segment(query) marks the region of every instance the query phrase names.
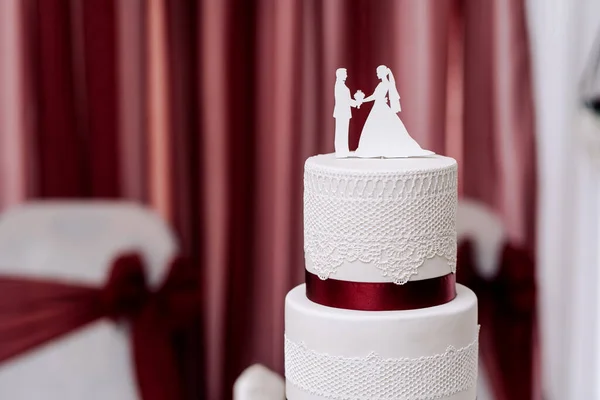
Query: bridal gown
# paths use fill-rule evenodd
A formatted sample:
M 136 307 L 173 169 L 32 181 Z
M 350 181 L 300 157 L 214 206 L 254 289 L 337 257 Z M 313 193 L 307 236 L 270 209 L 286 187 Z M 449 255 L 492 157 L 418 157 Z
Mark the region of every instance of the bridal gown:
M 416 141 L 411 138 L 403 123 L 397 115 L 390 107 L 387 103 L 386 95 L 388 94 L 388 83 L 382 81 L 376 88 L 374 94 L 375 98 L 373 107 L 366 121 L 361 134 L 358 147 L 354 156 L 366 158 L 377 157 L 401 158 L 402 157 L 421 156 L 435 154 L 431 151 L 422 149 Z

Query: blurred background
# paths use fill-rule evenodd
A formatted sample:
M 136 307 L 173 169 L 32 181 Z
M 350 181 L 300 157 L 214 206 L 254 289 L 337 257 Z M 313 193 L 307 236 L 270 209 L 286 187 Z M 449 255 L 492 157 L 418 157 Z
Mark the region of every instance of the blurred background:
M 256 362 L 283 373 L 283 299 L 288 290 L 303 281 L 302 178 L 304 160 L 311 155 L 333 151 L 333 90 L 336 67 L 347 67 L 350 90 L 368 91 L 376 85 L 375 67 L 383 63 L 393 70 L 402 100 L 402 118 L 412 136 L 424 147 L 459 160 L 460 198 L 500 224 L 503 251 L 489 253 L 498 272 L 487 277 L 496 286 L 481 285 L 482 366 L 488 392 L 481 399 L 600 399 L 600 355 L 599 194 L 600 124 L 597 117 L 600 88 L 600 2 L 591 0 L 121 0 L 0 0 L 0 211 L 6 212 L 31 200 L 125 200 L 149 206 L 175 233 L 180 251 L 190 257 L 201 285 L 201 319 L 177 339 L 178 357 L 187 399 L 231 399 L 234 381 L 244 369 Z M 349 143 L 355 149 L 368 106 L 354 112 Z M 485 216 L 465 237 L 475 243 L 486 240 Z M 482 264 L 463 247 L 459 264 Z M 0 363 L 0 377 L 12 361 Z

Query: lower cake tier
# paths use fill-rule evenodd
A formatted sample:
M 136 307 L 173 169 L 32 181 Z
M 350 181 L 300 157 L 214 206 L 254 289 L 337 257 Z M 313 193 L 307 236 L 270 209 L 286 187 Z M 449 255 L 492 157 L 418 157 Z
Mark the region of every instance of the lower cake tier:
M 462 285 L 457 285 L 457 297 L 445 305 L 409 311 L 359 311 L 331 308 L 311 302 L 305 295 L 305 285 L 301 285 L 288 292 L 285 304 L 285 357 L 286 395 L 288 400 L 319 400 L 323 399 L 356 400 L 372 399 L 385 400 L 476 400 L 478 348 L 477 299 L 473 292 Z

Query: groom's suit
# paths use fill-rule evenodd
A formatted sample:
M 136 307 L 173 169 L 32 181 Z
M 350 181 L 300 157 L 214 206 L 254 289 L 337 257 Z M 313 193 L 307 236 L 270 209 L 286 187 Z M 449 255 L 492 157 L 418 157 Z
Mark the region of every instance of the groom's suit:
M 334 144 L 336 155 L 347 155 L 349 152 L 348 139 L 349 125 L 349 121 L 352 117 L 351 112 L 351 106 L 356 106 L 356 102 L 351 98 L 351 94 L 349 89 L 342 80 L 336 80 L 334 91 L 335 101 L 333 117 L 335 118 L 335 137 Z

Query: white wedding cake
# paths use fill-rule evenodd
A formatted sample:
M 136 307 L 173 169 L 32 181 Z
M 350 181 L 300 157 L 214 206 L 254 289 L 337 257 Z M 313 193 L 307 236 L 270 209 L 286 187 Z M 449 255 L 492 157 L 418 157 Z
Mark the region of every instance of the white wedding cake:
M 306 283 L 290 291 L 285 300 L 285 359 L 286 395 L 288 400 L 318 400 L 325 399 L 348 400 L 476 400 L 478 344 L 477 299 L 471 290 L 455 283 L 456 251 L 457 166 L 455 159 L 437 155 L 403 158 L 337 158 L 333 153 L 311 157 L 305 162 L 304 181 L 304 240 L 306 267 Z

